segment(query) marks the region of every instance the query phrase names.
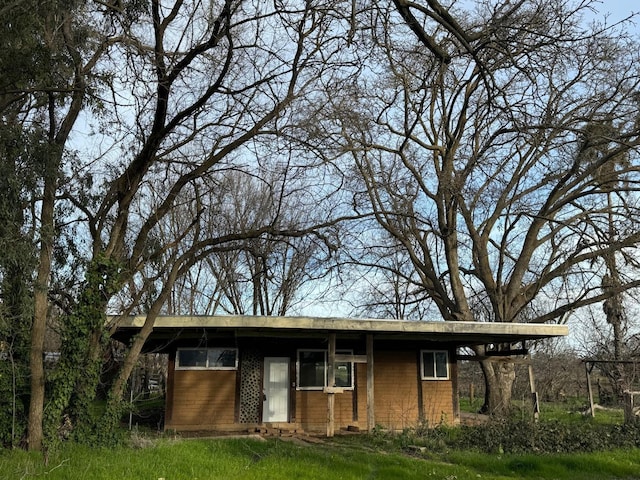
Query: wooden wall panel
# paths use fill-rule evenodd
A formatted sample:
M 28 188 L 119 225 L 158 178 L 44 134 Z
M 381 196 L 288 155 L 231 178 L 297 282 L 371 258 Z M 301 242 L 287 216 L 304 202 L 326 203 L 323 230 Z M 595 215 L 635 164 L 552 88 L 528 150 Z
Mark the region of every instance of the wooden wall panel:
M 325 432 L 327 421 L 327 395 L 321 391 L 308 391 L 298 390 L 296 393 L 296 417 L 297 421 L 304 430 L 318 432 Z M 349 390 L 341 394 L 335 394 L 334 421 L 336 430 L 343 429 L 351 425 L 357 424 L 353 420 L 353 392 Z
M 171 423 L 166 428 L 186 429 L 190 426 L 199 427 L 234 424 L 235 415 L 236 385 L 236 371 L 226 370 L 209 371 L 187 370 L 176 370 L 173 375 L 174 387 Z
M 400 352 L 382 352 L 375 353 L 375 405 L 376 423 L 391 429 L 402 429 L 416 426 L 420 420 L 418 386 L 419 364 L 416 352 L 412 351 Z M 425 420 L 431 427 L 443 423 L 452 425 L 455 421 L 454 414 L 452 380 L 447 380 L 419 381 L 422 392 L 423 411 Z
M 403 429 L 417 425 L 419 418 L 418 405 L 417 380 L 418 369 L 415 351 L 396 352 L 377 351 L 374 357 L 374 375 L 375 415 L 376 423 L 390 429 Z
M 425 420 L 429 426 L 434 427 L 441 424 L 451 425 L 455 423 L 453 400 L 453 382 L 450 380 L 427 380 L 422 382 L 422 387 L 424 406 L 424 412 Z

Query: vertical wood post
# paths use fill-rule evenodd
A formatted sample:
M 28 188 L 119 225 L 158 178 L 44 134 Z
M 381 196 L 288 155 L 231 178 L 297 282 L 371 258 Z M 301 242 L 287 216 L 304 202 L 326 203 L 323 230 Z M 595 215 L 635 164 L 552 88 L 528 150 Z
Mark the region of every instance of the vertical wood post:
M 422 353 L 419 349 L 417 352 L 417 366 L 418 364 L 417 373 L 417 384 L 418 420 L 422 425 L 425 421 L 425 413 L 424 404 L 423 387 L 422 374 L 420 366 L 421 364 L 421 357 Z
M 538 392 L 536 390 L 534 374 L 533 369 L 530 358 L 529 359 L 528 370 L 530 386 L 531 394 L 532 398 L 534 419 L 537 422 L 539 419 L 539 415 L 540 411 L 539 402 Z
M 164 429 L 166 430 L 168 425 L 171 425 L 172 422 L 174 403 L 175 374 L 176 350 L 170 352 L 168 361 L 165 399 L 165 414 Z
M 375 417 L 374 394 L 374 364 L 373 341 L 373 334 L 367 334 L 366 337 L 367 370 L 367 429 L 371 432 L 375 426 Z
M 590 376 L 589 362 L 585 362 L 585 370 L 587 383 L 589 400 L 590 404 L 590 412 L 592 417 L 595 417 L 594 403 L 593 398 L 593 391 Z
M 328 339 L 328 351 L 327 374 L 327 383 L 328 387 L 335 387 L 335 365 L 336 343 L 336 333 L 330 333 Z M 335 429 L 335 393 L 328 393 L 327 420 L 327 437 L 333 437 Z
M 459 385 L 459 368 L 458 364 L 457 353 L 455 349 L 449 351 L 450 373 L 452 388 L 453 416 L 454 414 L 453 422 L 456 426 L 460 424 L 460 408 Z M 420 369 L 420 363 L 418 363 L 418 369 Z
M 635 423 L 636 419 L 633 412 L 634 400 L 634 392 L 628 391 L 623 392 L 624 405 L 623 403 L 624 417 L 624 424 L 630 424 Z

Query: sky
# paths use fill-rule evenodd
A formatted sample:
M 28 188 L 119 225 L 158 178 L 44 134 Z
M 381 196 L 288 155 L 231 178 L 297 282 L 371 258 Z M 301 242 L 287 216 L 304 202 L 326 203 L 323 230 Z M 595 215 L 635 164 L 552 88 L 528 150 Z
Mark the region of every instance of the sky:
M 602 0 L 599 10 L 601 15 L 609 14 L 608 20 L 612 22 L 621 20 L 633 13 L 640 13 L 640 3 L 636 0 Z M 634 20 L 635 27 L 634 30 L 640 33 L 640 14 L 637 20 Z

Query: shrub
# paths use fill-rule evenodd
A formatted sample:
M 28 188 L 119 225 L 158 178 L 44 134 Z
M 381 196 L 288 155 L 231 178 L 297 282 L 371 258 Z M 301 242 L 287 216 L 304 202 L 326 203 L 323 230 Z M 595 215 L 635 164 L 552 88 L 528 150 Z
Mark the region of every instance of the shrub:
M 445 453 L 455 450 L 472 450 L 484 453 L 573 453 L 607 451 L 613 449 L 640 447 L 640 424 L 625 425 L 603 424 L 587 419 L 581 422 L 565 422 L 557 420 L 543 420 L 536 422 L 526 416 L 514 414 L 510 416 L 495 418 L 483 425 L 454 427 L 440 426 L 431 429 L 421 426 L 398 433 L 387 432 L 379 428 L 374 430 L 370 440 L 371 445 L 388 448 L 393 446 L 404 451 L 428 453 Z
M 602 451 L 617 448 L 634 448 L 640 446 L 640 427 L 636 425 L 604 425 L 591 422 L 575 423 L 564 423 L 557 421 L 541 421 L 536 423 L 528 419 L 509 417 L 492 420 L 484 425 L 469 427 L 463 426 L 456 440 L 456 447 L 476 449 L 484 452 L 525 453 L 569 453 Z

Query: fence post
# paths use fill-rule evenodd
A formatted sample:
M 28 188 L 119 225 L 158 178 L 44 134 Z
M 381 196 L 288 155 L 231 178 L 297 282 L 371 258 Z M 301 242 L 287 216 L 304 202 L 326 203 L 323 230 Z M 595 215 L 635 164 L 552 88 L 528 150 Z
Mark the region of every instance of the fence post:
M 625 391 L 623 395 L 624 403 L 623 407 L 624 409 L 624 423 L 627 424 L 636 423 L 636 417 L 634 414 L 634 393 L 638 392 Z

